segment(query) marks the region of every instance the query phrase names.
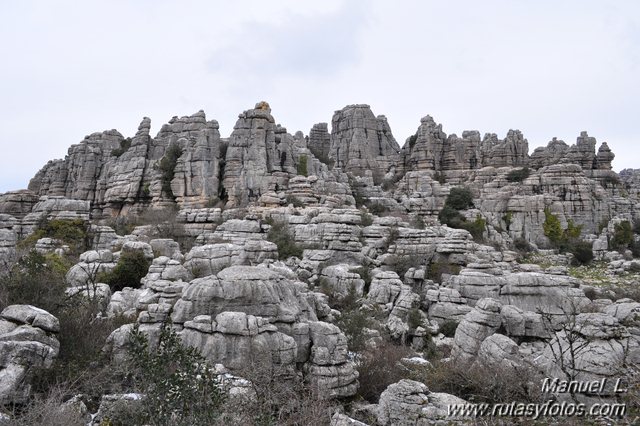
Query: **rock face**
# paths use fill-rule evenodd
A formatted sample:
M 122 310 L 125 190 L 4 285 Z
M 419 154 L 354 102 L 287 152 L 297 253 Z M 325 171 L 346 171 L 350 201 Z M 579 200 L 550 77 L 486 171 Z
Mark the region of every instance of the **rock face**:
M 55 336 L 60 327 L 58 319 L 44 310 L 28 305 L 12 305 L 5 308 L 0 314 L 0 404 L 5 405 L 10 403 L 17 404 L 22 404 L 28 401 L 30 394 L 30 382 L 34 369 L 43 368 L 50 368 L 59 351 L 59 343 Z
M 144 117 L 134 138 L 126 139 L 118 132 L 114 130 L 88 135 L 82 142 L 71 147 L 65 159 L 49 162 L 30 182 L 29 189 L 38 195 L 56 195 L 90 201 L 95 210 L 115 214 L 125 211 L 135 204 L 147 204 L 152 201 L 158 202 L 175 197 L 182 205 L 203 204 L 218 198 L 220 173 L 219 166 L 223 150 L 216 121 L 206 121 L 205 114 L 201 111 L 193 115 L 180 118 L 175 117 L 161 129 L 156 138 L 149 137 L 150 120 Z M 157 167 L 171 145 L 178 147 L 180 155 L 172 166 L 172 173 L 167 184 L 174 194 L 169 194 L 163 188 L 163 176 Z
M 570 163 L 579 165 L 582 169 L 587 170 L 597 169 L 600 170 L 611 170 L 611 163 L 615 157 L 613 153 L 606 142 L 603 142 L 599 148 L 597 154 L 595 149 L 597 141 L 594 137 L 589 137 L 587 132 L 583 131 L 577 140 L 575 145 L 569 146 L 563 141 L 553 138 L 546 147 L 540 147 L 535 149 L 531 156 L 531 161 L 530 165 L 535 168 L 539 168 L 560 163 Z
M 375 116 L 368 105 L 350 105 L 334 113 L 332 125 L 330 155 L 335 161 L 335 166 L 363 177 L 368 169 L 373 173 L 374 180 L 381 182 L 382 178 L 389 170 L 392 165 L 397 161 L 400 148 L 393 136 L 386 119 L 384 116 Z
M 464 400 L 449 394 L 430 392 L 425 384 L 411 380 L 404 379 L 396 383 L 392 384 L 381 394 L 379 403 L 377 407 L 377 423 L 384 426 L 399 425 L 403 426 L 416 425 L 439 424 L 436 422 L 446 422 L 456 420 L 461 420 L 450 416 L 448 410 L 449 405 L 467 403 Z
M 479 132 L 475 131 L 464 131 L 461 138 L 453 134 L 448 137 L 443 131 L 441 124 L 437 124 L 431 116 L 427 116 L 421 119 L 421 123 L 415 135 L 410 138 L 403 148 L 404 164 L 407 171 L 414 170 L 433 170 L 438 171 L 471 170 L 489 166 L 499 167 L 508 166 L 525 166 L 528 161 L 528 143 L 520 131 L 510 130 L 504 140 L 499 140 L 496 134 L 488 134 L 481 140 Z
M 285 130 L 276 125 L 269 106 L 266 102 L 261 102 L 253 109 L 245 111 L 239 118 L 230 137 L 227 151 L 223 183 L 230 206 L 243 205 L 250 201 L 257 201 L 262 194 L 275 189 L 278 185 L 283 186 L 287 173 L 295 174 L 296 170 L 292 151 L 293 139 Z M 284 173 L 278 176 L 278 172 Z

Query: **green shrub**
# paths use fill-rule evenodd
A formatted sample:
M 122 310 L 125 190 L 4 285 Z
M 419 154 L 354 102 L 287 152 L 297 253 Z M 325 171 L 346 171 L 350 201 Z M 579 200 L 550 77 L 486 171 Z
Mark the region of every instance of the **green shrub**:
M 427 273 L 427 278 L 437 283 L 442 283 L 442 274 L 456 275 L 460 273 L 460 266 L 443 260 L 439 260 L 431 263 L 428 268 Z
M 14 265 L 7 275 L 0 276 L 0 308 L 15 304 L 28 304 L 36 306 L 49 312 L 55 314 L 66 301 L 65 291 L 67 287 L 65 280 L 65 275 L 69 265 L 65 264 L 65 260 L 54 254 L 43 255 L 32 249 Z
M 530 176 L 530 169 L 527 167 L 526 167 L 519 169 L 515 169 L 509 172 L 506 177 L 507 181 L 512 182 L 521 182 L 523 181 Z
M 444 174 L 444 173 L 436 171 L 434 175 L 433 179 L 442 185 L 446 183 L 446 177 Z
M 422 230 L 426 228 L 426 225 L 422 217 L 418 215 L 415 215 L 411 222 L 411 225 L 413 228 Z
M 606 175 L 601 181 L 601 185 L 606 189 L 610 187 L 614 187 L 620 184 L 620 180 L 617 175 Z
M 533 248 L 529 242 L 524 238 L 520 237 L 521 238 L 516 238 L 513 243 L 516 250 L 522 253 L 529 253 L 533 251 Z
M 614 233 L 611 238 L 610 243 L 612 248 L 618 250 L 622 250 L 626 249 L 634 242 L 634 238 L 632 229 L 630 221 L 621 221 L 623 222 L 616 223 L 614 227 Z
M 144 395 L 144 416 L 147 422 L 156 425 L 212 425 L 220 415 L 221 407 L 225 399 L 225 394 L 216 376 L 200 353 L 196 348 L 183 346 L 180 338 L 167 324 L 162 328 L 157 348 L 151 349 L 146 336 L 138 330 L 137 324 L 131 333 L 129 354 L 134 370 L 135 381 Z
M 399 255 L 393 254 L 388 257 L 386 263 L 392 271 L 396 272 L 401 280 L 408 270 L 413 267 L 416 268 L 425 264 L 425 260 L 422 256 L 418 255 Z
M 453 187 L 450 192 L 446 199 L 445 204 L 446 205 L 456 210 L 464 210 L 473 207 L 473 197 L 471 192 L 468 188 L 464 187 Z
M 364 227 L 371 226 L 373 223 L 373 219 L 372 215 L 364 212 L 362 212 L 360 213 L 361 221 L 361 226 Z
M 507 211 L 502 217 L 502 219 L 505 223 L 506 227 L 506 229 L 508 232 L 512 223 L 513 218 L 513 214 L 511 211 Z
M 110 154 L 116 157 L 119 157 L 130 148 L 132 142 L 131 138 L 127 138 L 120 141 L 120 147 L 112 150 Z
M 381 203 L 377 202 L 373 202 L 371 203 L 365 203 L 367 207 L 371 213 L 378 216 L 382 216 L 389 212 L 389 208 L 385 205 Z
M 150 263 L 140 251 L 133 251 L 131 252 L 122 252 L 122 253 L 115 268 L 111 272 L 102 274 L 96 279 L 100 282 L 104 282 L 110 286 L 112 292 L 119 291 L 126 287 L 139 288 L 141 284 L 140 280 L 147 274 Z
M 304 207 L 304 203 L 297 197 L 291 195 L 287 195 L 286 198 L 287 205 L 288 204 L 294 205 L 292 206 L 298 208 Z
M 476 219 L 472 222 L 465 221 L 461 223 L 459 227 L 466 230 L 471 233 L 475 241 L 481 241 L 484 233 L 486 229 L 486 221 L 479 215 L 477 215 Z
M 77 255 L 91 248 L 91 244 L 88 234 L 88 225 L 81 219 L 55 219 L 50 221 L 44 220 L 38 223 L 36 230 L 30 235 L 18 243 L 18 248 L 28 250 L 34 247 L 37 241 L 42 238 L 53 238 L 61 241 L 70 247 L 72 255 Z
M 410 136 L 407 141 L 409 141 L 408 142 L 410 149 L 414 149 L 412 148 L 414 147 L 418 137 L 417 133 L 415 134 Z
M 455 333 L 459 324 L 457 321 L 449 319 L 448 319 L 444 321 L 442 325 L 440 325 L 439 332 L 443 334 L 446 337 L 451 337 L 451 338 L 455 336 Z
M 410 330 L 414 330 L 419 327 L 422 326 L 422 316 L 419 308 L 415 307 L 414 307 L 409 310 L 407 319 L 407 323 Z
M 462 223 L 466 220 L 462 214 L 457 210 L 452 208 L 452 207 L 445 204 L 444 208 L 439 212 L 438 218 L 442 224 L 449 226 L 453 228 L 459 228 Z
M 373 326 L 371 315 L 363 310 L 356 308 L 353 309 L 344 309 L 341 313 L 340 319 L 336 320 L 336 324 L 345 335 L 347 337 L 348 349 L 354 352 L 360 352 L 364 350 L 367 338 L 364 330 Z
M 571 247 L 571 253 L 573 254 L 575 262 L 581 265 L 585 265 L 589 263 L 593 260 L 593 244 L 586 241 L 579 241 Z
M 171 144 L 160 161 L 158 168 L 161 172 L 162 191 L 169 197 L 173 199 L 174 195 L 171 188 L 171 183 L 174 177 L 176 164 L 183 151 L 177 144 Z
M 365 266 L 361 266 L 354 270 L 360 277 L 364 282 L 364 289 L 363 291 L 365 295 L 368 294 L 368 293 L 372 279 L 369 268 Z
M 543 228 L 544 234 L 550 241 L 554 246 L 559 246 L 562 240 L 563 234 L 562 227 L 560 221 L 556 215 L 552 214 L 548 208 L 545 208 L 544 211 L 545 217 L 545 221 L 543 224 Z
M 300 155 L 298 161 L 299 159 L 299 161 L 297 165 L 297 174 L 300 175 L 304 176 L 308 176 L 308 166 L 307 162 L 308 160 L 306 155 Z
M 277 245 L 279 257 L 280 260 L 285 260 L 291 257 L 295 257 L 302 258 L 303 250 L 296 242 L 291 232 L 287 223 L 279 221 L 273 221 L 267 235 L 267 240 L 272 242 Z

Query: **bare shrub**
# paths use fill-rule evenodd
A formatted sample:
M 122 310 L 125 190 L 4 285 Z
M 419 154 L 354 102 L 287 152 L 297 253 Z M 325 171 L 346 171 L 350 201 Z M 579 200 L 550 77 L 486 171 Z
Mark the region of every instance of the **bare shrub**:
M 329 425 L 331 417 L 336 408 L 335 402 L 329 399 L 310 384 L 305 382 L 301 376 L 269 363 L 259 362 L 252 362 L 236 374 L 250 381 L 255 398 L 248 397 L 237 399 L 231 398 L 223 408 L 223 413 L 220 419 L 220 424 L 267 425 Z
M 484 365 L 453 360 L 449 362 L 433 361 L 432 367 L 415 367 L 412 371 L 412 378 L 425 383 L 431 392 L 443 392 L 455 395 L 471 402 L 477 402 L 494 403 L 515 401 L 520 402 L 540 402 L 543 398 L 541 391 L 541 382 L 542 378 L 539 373 L 530 367 L 515 368 L 511 367 L 493 366 L 489 367 Z
M 377 403 L 380 395 L 389 385 L 397 382 L 402 379 L 409 377 L 410 370 L 400 362 L 402 358 L 409 356 L 412 352 L 408 347 L 396 344 L 385 339 L 381 344 L 374 348 L 369 349 L 362 353 L 358 368 L 360 385 L 359 392 L 360 396 L 370 402 Z

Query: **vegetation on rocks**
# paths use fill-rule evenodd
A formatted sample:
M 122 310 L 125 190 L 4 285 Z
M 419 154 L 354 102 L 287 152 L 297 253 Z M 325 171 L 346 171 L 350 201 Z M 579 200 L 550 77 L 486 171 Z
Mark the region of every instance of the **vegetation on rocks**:
M 115 268 L 111 272 L 102 274 L 97 279 L 98 282 L 103 282 L 109 285 L 113 292 L 121 290 L 126 287 L 139 288 L 141 284 L 140 280 L 146 275 L 150 265 L 149 261 L 145 258 L 144 254 L 138 251 L 133 251 L 122 253 Z
M 303 251 L 302 247 L 296 243 L 295 239 L 287 223 L 280 221 L 271 221 L 269 230 L 267 236 L 267 240 L 273 242 L 278 248 L 278 255 L 281 260 L 285 260 L 291 257 L 296 257 L 301 258 Z
M 164 156 L 160 161 L 157 167 L 161 174 L 162 191 L 168 198 L 175 199 L 171 186 L 171 183 L 175 174 L 175 169 L 177 162 L 183 151 L 177 144 L 171 144 L 167 149 Z

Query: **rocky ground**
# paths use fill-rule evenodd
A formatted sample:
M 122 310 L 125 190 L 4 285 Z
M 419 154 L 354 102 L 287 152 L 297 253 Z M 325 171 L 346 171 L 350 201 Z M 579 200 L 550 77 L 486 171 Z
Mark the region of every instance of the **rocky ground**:
M 149 118 L 144 118 L 135 136 L 127 139 L 115 130 L 89 135 L 61 160 L 49 161 L 24 190 L 0 194 L 0 395 L 3 424 L 262 424 L 408 425 L 530 422 L 531 417 L 485 418 L 449 414 L 449 406 L 467 403 L 542 403 L 625 404 L 626 413 L 574 418 L 559 415 L 543 421 L 564 424 L 635 423 L 640 417 L 640 170 L 611 171 L 611 148 L 583 132 L 571 146 L 555 139 L 529 155 L 527 141 L 519 130 L 510 130 L 504 139 L 474 131 L 447 136 L 431 116 L 423 118 L 415 134 L 400 148 L 384 115 L 376 117 L 367 105 L 350 105 L 335 113 L 330 126 L 316 123 L 307 137 L 276 124 L 268 104 L 262 102 L 241 114 L 229 138 L 221 138 L 216 120 L 207 121 L 204 112 L 172 120 L 152 139 Z M 581 382 L 602 380 L 602 388 L 572 392 L 544 392 L 544 378 Z M 622 378 L 625 393 L 614 386 Z

